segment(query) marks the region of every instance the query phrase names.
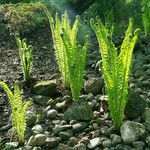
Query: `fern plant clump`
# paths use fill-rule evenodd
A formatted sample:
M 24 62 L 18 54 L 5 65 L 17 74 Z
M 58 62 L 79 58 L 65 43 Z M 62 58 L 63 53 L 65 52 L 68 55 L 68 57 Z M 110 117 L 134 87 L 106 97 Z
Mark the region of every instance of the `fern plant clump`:
M 68 62 L 65 48 L 62 40 L 60 35 L 62 32 L 62 28 L 64 28 L 67 32 L 68 33 L 71 35 L 75 35 L 76 34 L 76 30 L 72 30 L 71 32 L 70 21 L 69 19 L 66 10 L 65 12 L 62 16 L 60 20 L 58 13 L 56 13 L 54 20 L 50 13 L 46 7 L 44 7 L 44 10 L 45 12 L 48 17 L 52 34 L 54 44 L 55 48 L 56 56 L 59 69 L 59 70 L 61 74 L 64 87 L 68 87 L 70 86 L 69 83 L 68 68 L 68 64 L 67 64 Z
M 22 39 L 20 39 L 18 34 L 16 34 L 16 38 L 17 44 L 19 48 L 19 54 L 21 62 L 23 72 L 24 78 L 24 82 L 25 80 L 26 85 L 29 85 L 31 77 L 31 73 L 32 65 L 33 61 L 32 63 L 32 53 L 33 47 L 31 45 L 27 46 L 26 41 L 26 39 L 20 40 Z
M 79 16 L 76 17 L 75 21 L 72 26 L 71 26 L 69 18 L 67 14 L 67 11 L 62 15 L 60 20 L 58 15 L 57 12 L 54 20 L 53 18 L 47 9 L 48 8 L 44 8 L 45 11 L 49 19 L 51 30 L 56 51 L 57 60 L 60 72 L 61 72 L 63 83 L 65 87 L 70 87 L 72 92 L 73 99 L 76 100 L 79 98 L 81 89 L 83 85 L 83 79 L 85 64 L 86 60 L 87 50 L 89 46 L 89 37 L 87 37 L 85 43 L 83 47 L 82 46 L 77 44 L 77 36 L 79 25 Z
M 143 11 L 142 16 L 143 24 L 146 37 L 149 33 L 150 35 L 150 1 L 148 0 L 142 0 L 141 4 L 142 6 L 142 13 Z
M 78 100 L 80 95 L 81 89 L 83 85 L 83 78 L 85 67 L 86 60 L 87 54 L 87 50 L 89 46 L 89 38 L 87 35 L 85 43 L 83 47 L 81 45 L 77 45 L 76 41 L 74 41 L 75 37 L 70 37 L 70 34 L 65 31 L 65 29 L 63 29 L 63 33 L 61 35 L 65 48 L 68 60 L 68 66 L 69 78 L 71 90 L 73 98 L 73 100 Z
M 124 110 L 128 99 L 129 91 L 129 86 L 128 86 L 130 71 L 133 52 L 133 50 L 137 40 L 139 32 L 139 28 L 134 31 L 134 36 L 132 32 L 133 28 L 133 21 L 134 20 L 130 19 L 128 28 L 126 32 L 125 37 L 121 46 L 120 52 L 119 56 L 117 50 L 117 49 L 112 41 L 112 36 L 114 28 L 113 24 L 109 30 L 102 22 L 98 17 L 96 24 L 92 18 L 91 23 L 91 25 L 94 30 L 98 40 L 101 54 L 102 58 L 102 71 L 104 75 L 105 80 L 106 94 L 108 95 L 109 101 L 109 106 L 111 115 L 114 125 L 116 129 L 119 129 L 122 123 L 122 121 L 124 117 Z
M 14 83 L 14 93 L 12 93 L 12 92 L 9 88 L 6 83 L 2 82 L 0 82 L 0 87 L 2 87 L 7 94 L 9 98 L 11 106 L 12 114 L 12 118 L 13 126 L 16 131 L 18 135 L 18 137 L 20 144 L 22 144 L 24 140 L 26 124 L 26 111 L 29 105 L 31 104 L 32 100 L 33 99 L 30 99 L 23 104 L 20 92 L 19 86 L 17 82 Z

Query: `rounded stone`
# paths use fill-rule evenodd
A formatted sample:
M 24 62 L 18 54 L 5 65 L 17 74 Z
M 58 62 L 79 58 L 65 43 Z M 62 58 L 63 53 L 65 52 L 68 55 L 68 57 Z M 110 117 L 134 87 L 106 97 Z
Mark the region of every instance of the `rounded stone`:
M 58 112 L 57 110 L 53 109 L 52 109 L 47 112 L 47 116 L 49 119 L 53 119 L 57 116 Z
M 122 140 L 126 143 L 131 143 L 137 140 L 142 137 L 145 133 L 145 127 L 141 124 L 136 122 L 130 121 L 125 121 L 122 125 L 120 129 L 121 136 Z

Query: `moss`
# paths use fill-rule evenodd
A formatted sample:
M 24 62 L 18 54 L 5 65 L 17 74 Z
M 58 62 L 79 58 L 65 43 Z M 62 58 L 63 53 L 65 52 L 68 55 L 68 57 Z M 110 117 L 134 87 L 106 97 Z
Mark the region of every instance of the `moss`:
M 28 3 L 30 4 L 24 3 L 19 3 L 17 4 L 8 4 L 0 5 L 0 16 L 3 16 L 0 18 L 0 22 L 4 22 L 7 29 L 9 29 L 10 33 L 14 33 L 17 31 L 21 32 L 19 33 L 22 34 L 26 34 L 31 32 L 32 31 L 36 30 L 37 28 L 38 27 L 47 22 L 48 24 L 48 20 L 47 17 L 43 11 L 41 3 Z

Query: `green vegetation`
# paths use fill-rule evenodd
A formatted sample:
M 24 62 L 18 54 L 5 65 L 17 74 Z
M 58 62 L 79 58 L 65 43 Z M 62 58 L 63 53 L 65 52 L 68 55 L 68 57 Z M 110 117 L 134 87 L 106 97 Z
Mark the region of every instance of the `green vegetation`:
M 83 47 L 81 45 L 77 45 L 76 42 L 76 34 L 71 34 L 75 31 L 76 33 L 78 28 L 77 26 L 78 18 L 79 17 L 77 17 L 73 27 L 72 30 L 73 32 L 68 32 L 64 29 L 63 28 L 63 33 L 61 35 L 65 48 L 68 62 L 69 78 L 71 90 L 72 92 L 73 100 L 78 100 L 79 98 L 81 89 L 83 85 L 83 78 L 85 67 L 87 52 L 87 50 L 89 46 L 89 38 L 87 35 L 87 39 Z
M 68 66 L 68 62 L 65 48 L 63 42 L 61 38 L 62 28 L 63 28 L 69 33 L 72 35 L 74 35 L 76 34 L 76 30 L 72 30 L 72 32 L 71 34 L 70 21 L 68 17 L 67 12 L 65 12 L 62 16 L 60 21 L 58 14 L 56 12 L 55 18 L 55 22 L 54 20 L 47 8 L 45 7 L 44 9 L 49 19 L 49 21 L 51 29 L 53 40 L 55 46 L 57 61 L 59 68 L 59 70 L 61 73 L 64 86 L 64 87 L 68 87 L 70 86 L 69 83 Z
M 20 39 L 18 34 L 16 34 L 16 38 L 17 44 L 19 48 L 19 54 L 21 62 L 23 72 L 24 78 L 24 80 L 27 86 L 28 85 L 30 84 L 30 80 L 31 76 L 30 78 L 31 73 L 32 61 L 32 51 L 33 49 L 31 45 L 27 46 L 26 41 L 26 39 L 20 40 L 22 39 Z
M 9 88 L 6 83 L 2 82 L 0 82 L 0 87 L 2 87 L 4 89 L 8 96 L 10 101 L 12 112 L 12 117 L 13 125 L 18 135 L 19 141 L 21 143 L 23 143 L 24 139 L 25 130 L 26 126 L 26 110 L 31 103 L 33 101 L 30 99 L 26 102 L 23 104 L 18 83 L 16 81 L 14 84 L 14 95 L 12 92 Z
M 130 70 L 133 51 L 136 42 L 138 37 L 139 29 L 135 29 L 134 35 L 132 34 L 133 26 L 133 21 L 131 18 L 130 20 L 128 28 L 126 32 L 124 40 L 121 46 L 120 52 L 119 56 L 117 50 L 117 49 L 113 43 L 112 40 L 112 36 L 114 28 L 114 26 L 113 26 L 109 29 L 105 26 L 104 26 L 102 22 L 98 17 L 96 24 L 93 19 L 91 21 L 91 25 L 94 30 L 98 40 L 101 52 L 102 60 L 102 70 L 104 75 L 106 87 L 106 92 L 109 98 L 109 106 L 111 115 L 115 128 L 118 129 L 120 128 L 124 115 L 124 110 L 128 99 L 129 89 L 128 83 L 129 79 Z
M 19 3 L 17 4 L 10 4 L 0 5 L 0 22 L 5 22 L 5 27 L 10 31 L 8 32 L 15 34 L 13 33 L 18 32 L 21 34 L 26 34 L 31 32 L 35 30 L 43 24 L 48 23 L 48 20 L 46 16 L 43 11 L 41 3 Z
M 82 48 L 81 45 L 77 45 L 77 35 L 79 23 L 79 16 L 77 16 L 75 21 L 72 27 L 71 27 L 69 18 L 68 17 L 67 12 L 65 12 L 62 16 L 60 21 L 58 14 L 56 14 L 55 18 L 55 22 L 48 10 L 47 11 L 47 8 L 44 9 L 49 19 L 51 29 L 53 37 L 53 39 L 56 49 L 57 62 L 58 62 L 60 73 L 61 71 L 64 86 L 67 87 L 71 86 L 71 89 L 73 97 L 74 100 L 78 100 L 83 83 L 83 77 L 86 59 L 86 55 L 89 44 L 89 38 L 87 38 L 87 39 L 84 46 Z
M 142 13 L 143 24 L 146 37 L 149 33 L 150 35 L 150 1 L 148 0 L 142 0 L 142 4 L 141 2 L 142 6 L 142 10 L 143 14 Z

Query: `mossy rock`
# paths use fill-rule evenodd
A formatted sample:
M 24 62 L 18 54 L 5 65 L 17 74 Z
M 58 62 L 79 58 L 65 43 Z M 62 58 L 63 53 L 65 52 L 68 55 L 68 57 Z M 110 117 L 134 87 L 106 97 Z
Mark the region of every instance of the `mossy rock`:
M 93 113 L 91 108 L 88 103 L 89 102 L 87 102 L 84 100 L 80 100 L 78 101 L 73 103 L 73 105 L 65 111 L 64 116 L 65 120 L 69 121 L 72 120 L 89 120 L 93 119 Z
M 131 92 L 130 96 L 129 97 L 128 101 L 125 108 L 125 113 L 126 117 L 127 117 L 131 119 L 135 119 L 141 116 L 143 113 L 146 107 L 146 100 L 144 99 L 138 94 L 134 92 Z
M 33 87 L 32 92 L 38 95 L 42 95 L 52 97 L 57 96 L 59 93 L 57 88 L 57 84 L 55 78 L 54 80 L 44 81 L 40 81 L 36 83 Z

